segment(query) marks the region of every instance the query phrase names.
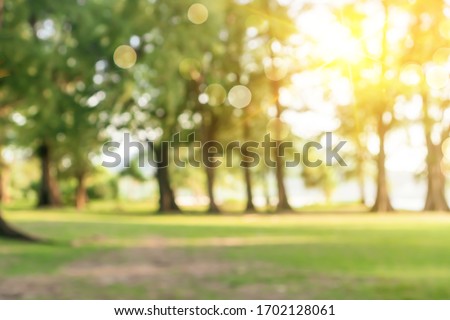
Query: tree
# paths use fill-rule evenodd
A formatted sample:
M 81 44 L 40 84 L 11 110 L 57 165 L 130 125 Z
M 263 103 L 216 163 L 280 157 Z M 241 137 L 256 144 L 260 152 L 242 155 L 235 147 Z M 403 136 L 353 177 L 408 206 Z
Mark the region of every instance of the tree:
M 376 176 L 376 199 L 371 212 L 389 212 L 394 210 L 392 206 L 389 193 L 386 166 L 386 152 L 385 148 L 387 135 L 393 124 L 393 109 L 395 98 L 398 93 L 398 86 L 394 80 L 388 77 L 390 73 L 397 72 L 397 64 L 401 57 L 401 44 L 394 45 L 388 41 L 387 35 L 392 27 L 392 17 L 391 12 L 396 5 L 380 0 L 378 9 L 383 16 L 381 29 L 376 32 L 372 30 L 365 30 L 374 33 L 370 38 L 379 42 L 376 56 L 367 59 L 363 59 L 363 63 L 355 66 L 356 72 L 349 66 L 348 68 L 354 89 L 353 116 L 349 119 L 342 120 L 345 126 L 350 121 L 354 127 L 353 133 L 347 136 L 351 138 L 360 157 L 356 159 L 358 174 L 361 187 L 361 194 L 364 194 L 363 187 L 364 162 L 366 151 L 363 147 L 365 136 L 370 132 L 378 138 L 379 145 L 378 152 L 375 158 L 377 171 Z M 355 7 L 342 8 L 342 12 L 350 14 L 354 17 L 355 25 L 350 27 L 354 35 L 363 43 L 366 37 L 362 33 L 362 21 L 367 17 L 367 13 L 363 16 L 355 11 Z M 372 75 L 368 77 L 363 75 L 363 71 Z M 343 129 L 349 134 L 348 129 Z
M 57 183 L 59 175 L 72 176 L 77 180 L 76 197 L 76 206 L 80 209 L 86 205 L 86 180 L 92 171 L 92 156 L 99 153 L 100 147 L 107 138 L 106 131 L 111 120 L 108 113 L 121 103 L 122 92 L 126 91 L 126 71 L 121 72 L 114 64 L 113 53 L 124 38 L 128 40 L 129 34 L 128 30 L 122 27 L 119 19 L 124 10 L 120 4 L 113 6 L 104 1 L 84 3 L 57 3 L 45 2 L 28 6 L 26 1 L 20 1 L 10 5 L 23 14 L 8 16 L 9 29 L 22 35 L 11 39 L 9 49 L 3 52 L 14 72 L 7 80 L 11 97 L 15 98 L 19 106 L 18 112 L 25 119 L 17 125 L 16 143 L 34 149 L 36 154 L 41 161 L 41 180 L 38 196 L 38 206 L 56 206 L 62 204 Z M 17 46 L 24 50 L 23 56 L 15 54 Z M 71 15 L 63 14 L 71 11 Z M 23 97 L 24 90 L 28 94 Z M 115 10 L 115 15 L 110 14 Z
M 336 168 L 328 166 L 322 160 L 322 163 L 315 167 L 311 167 L 305 166 L 302 172 L 302 176 L 306 186 L 309 187 L 319 187 L 323 192 L 325 198 L 326 204 L 330 204 L 337 184 L 336 173 Z M 317 153 L 316 157 L 321 158 Z M 308 156 L 311 157 L 311 155 Z
M 242 28 L 241 21 L 236 20 L 236 5 L 230 1 L 225 2 L 208 5 L 209 19 L 205 24 L 208 28 L 202 32 L 202 37 L 197 38 L 195 44 L 198 51 L 192 51 L 189 59 L 182 61 L 180 68 L 181 73 L 189 82 L 188 96 L 190 101 L 189 106 L 193 113 L 200 116 L 201 120 L 196 129 L 203 145 L 202 152 L 203 166 L 206 178 L 206 189 L 210 202 L 207 211 L 212 214 L 220 213 L 220 209 L 216 202 L 215 192 L 216 174 L 217 167 L 206 163 L 210 157 L 224 155 L 214 151 L 213 148 L 208 148 L 209 143 L 215 141 L 224 142 L 234 135 L 229 132 L 233 117 L 233 109 L 226 100 L 227 92 L 234 86 L 240 84 L 241 72 L 240 68 L 241 40 L 236 34 L 235 29 Z M 228 132 L 226 139 L 220 139 L 221 133 L 225 128 Z M 199 26 L 193 25 L 191 30 L 197 30 Z
M 387 36 L 389 29 L 389 17 L 390 6 L 384 1 L 380 1 L 384 15 L 384 19 L 380 43 L 381 50 L 380 57 L 380 62 L 381 72 L 379 78 L 378 86 L 376 91 L 381 95 L 374 107 L 375 115 L 375 125 L 376 131 L 379 141 L 379 151 L 376 159 L 377 167 L 377 172 L 376 185 L 377 187 L 375 203 L 370 211 L 375 212 L 388 212 L 394 210 L 392 206 L 388 190 L 386 167 L 386 151 L 385 149 L 386 135 L 390 127 L 392 119 L 392 113 L 391 111 L 393 104 L 391 93 L 388 88 L 388 84 L 386 78 L 388 67 L 392 67 L 392 65 L 388 64 L 388 58 L 391 53 L 389 50 L 389 44 L 387 40 Z
M 39 206 L 56 205 L 61 204 L 53 163 L 54 157 L 55 140 L 60 128 L 58 119 L 53 116 L 61 111 L 61 106 L 56 103 L 58 90 L 57 83 L 58 74 L 57 68 L 67 62 L 60 59 L 56 59 L 54 53 L 58 48 L 52 37 L 56 31 L 55 21 L 47 14 L 55 9 L 47 2 L 37 4 L 23 1 L 12 2 L 8 1 L 5 5 L 4 26 L 4 35 L 8 40 L 9 45 L 2 52 L 2 56 L 8 63 L 9 75 L 4 81 L 8 89 L 8 97 L 12 102 L 17 104 L 22 115 L 26 115 L 22 123 L 18 124 L 21 134 L 16 136 L 16 141 L 34 149 L 36 154 L 41 160 L 41 172 L 42 176 L 38 198 Z M 27 92 L 26 97 L 21 93 Z
M 151 142 L 155 161 L 155 177 L 159 186 L 159 212 L 181 212 L 175 200 L 175 192 L 172 185 L 170 175 L 170 149 L 167 144 L 177 132 L 186 131 L 179 123 L 179 117 L 193 105 L 191 100 L 198 101 L 198 95 L 194 98 L 197 92 L 194 83 L 199 78 L 194 75 L 202 57 L 205 53 L 203 49 L 210 45 L 210 31 L 203 33 L 203 37 L 192 37 L 193 33 L 198 31 L 200 27 L 189 22 L 187 15 L 189 4 L 182 2 L 172 1 L 169 6 L 166 1 L 155 1 L 151 6 L 151 11 L 144 9 L 150 5 L 145 1 L 128 5 L 143 12 L 142 16 L 136 18 L 132 24 L 132 31 L 139 44 L 137 50 L 141 56 L 138 63 L 133 69 L 132 73 L 135 81 L 132 83 L 129 97 L 131 101 L 122 112 L 131 115 L 131 120 L 128 128 L 139 136 L 146 142 Z M 149 32 L 149 20 L 152 28 Z
M 8 127 L 10 126 L 9 120 L 7 116 L 7 108 L 2 108 L 4 113 L 0 117 L 0 176 L 0 203 L 5 203 L 9 201 L 8 182 L 8 164 L 4 161 L 3 156 L 3 149 L 7 144 Z
M 267 92 L 262 87 L 258 88 L 264 96 L 265 104 L 275 108 L 276 112 L 274 119 L 279 123 L 282 123 L 282 116 L 284 109 L 280 102 L 280 91 L 282 87 L 286 85 L 288 77 L 293 70 L 288 70 L 293 58 L 284 52 L 288 51 L 289 43 L 289 37 L 297 31 L 291 20 L 287 12 L 287 7 L 273 0 L 261 0 L 249 3 L 246 8 L 250 11 L 256 13 L 252 17 L 257 26 L 252 26 L 255 31 L 255 35 L 247 38 L 247 41 L 260 41 L 267 44 L 248 51 L 247 54 L 252 56 L 246 58 L 247 62 L 259 67 L 253 69 L 249 76 L 253 79 L 265 76 L 266 86 Z M 287 194 L 285 184 L 285 163 L 280 148 L 282 141 L 280 132 L 275 132 L 272 136 L 272 141 L 275 145 L 273 156 L 276 164 L 275 168 L 278 197 L 278 202 L 276 211 L 288 211 L 292 210 L 287 198 Z M 262 112 L 268 112 L 260 105 L 258 109 Z M 276 127 L 281 130 L 281 125 Z M 258 95 L 257 91 L 254 95 Z
M 0 238 L 4 238 L 22 241 L 31 242 L 38 242 L 42 240 L 29 235 L 16 229 L 10 225 L 4 220 L 3 215 L 0 210 Z
M 3 197 L 3 189 L 0 197 L 0 238 L 5 238 L 18 240 L 25 241 L 30 241 L 34 242 L 38 240 L 37 239 L 24 233 L 17 230 L 6 222 L 3 216 L 1 208 Z M 2 0 L 0 3 L 0 32 L 4 31 L 3 30 L 4 12 L 4 3 Z M 4 106 L 0 106 L 0 122 L 4 122 L 5 120 Z M 0 178 L 0 184 L 4 183 Z M 2 156 L 0 151 L 0 162 Z M 1 175 L 1 170 L 0 173 Z
M 417 1 L 411 8 L 411 13 L 414 19 L 410 32 L 414 44 L 410 49 L 407 55 L 411 62 L 420 63 L 425 72 L 418 71 L 417 76 L 422 79 L 413 87 L 422 95 L 422 108 L 423 112 L 422 123 L 424 128 L 427 151 L 426 163 L 427 171 L 427 194 L 424 209 L 426 211 L 450 211 L 445 195 L 445 187 L 446 181 L 443 169 L 443 143 L 450 135 L 450 124 L 446 122 L 444 117 L 445 111 L 448 107 L 447 97 L 443 89 L 448 88 L 448 82 L 439 80 L 439 73 L 448 78 L 448 72 L 444 69 L 449 62 L 450 54 L 449 49 L 442 49 L 447 43 L 445 27 L 449 19 L 444 15 L 444 11 L 447 6 L 443 1 L 431 4 L 424 1 Z M 424 27 L 421 22 L 420 15 L 428 14 L 433 17 L 430 25 Z M 430 116 L 433 110 L 434 116 Z

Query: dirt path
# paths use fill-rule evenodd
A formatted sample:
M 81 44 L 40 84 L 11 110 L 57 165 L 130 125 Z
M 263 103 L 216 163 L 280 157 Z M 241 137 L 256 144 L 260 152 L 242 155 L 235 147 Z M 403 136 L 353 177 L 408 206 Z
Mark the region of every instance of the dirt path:
M 224 247 L 239 245 L 238 239 L 212 239 L 206 243 L 196 243 L 192 246 L 178 246 L 176 242 L 152 238 L 141 242 L 138 246 L 101 252 L 63 266 L 55 274 L 49 275 L 25 276 L 0 279 L 0 299 L 213 299 L 314 299 L 329 291 L 341 287 L 352 287 L 358 284 L 370 285 L 379 280 L 367 278 L 352 278 L 334 275 L 314 274 L 297 269 L 287 269 L 279 266 L 246 260 L 242 262 L 231 262 L 224 259 L 220 252 Z M 280 279 L 279 283 L 273 279 Z M 77 246 L 84 244 L 78 242 Z
M 76 261 L 64 266 L 55 275 L 15 277 L 0 280 L 0 299 L 32 299 L 36 298 L 57 299 L 126 299 L 131 298 L 154 299 L 184 299 L 215 298 L 254 299 L 258 298 L 279 299 L 287 298 L 287 294 L 284 289 L 277 288 L 273 285 L 233 285 L 224 280 L 227 276 L 251 273 L 255 270 L 259 272 L 273 272 L 274 270 L 262 270 L 270 267 L 259 264 L 242 264 L 227 262 L 220 258 L 216 251 L 221 249 L 215 246 L 200 250 L 180 249 L 166 244 L 162 241 L 151 241 L 152 246 L 146 246 L 116 250 L 93 255 L 86 259 Z

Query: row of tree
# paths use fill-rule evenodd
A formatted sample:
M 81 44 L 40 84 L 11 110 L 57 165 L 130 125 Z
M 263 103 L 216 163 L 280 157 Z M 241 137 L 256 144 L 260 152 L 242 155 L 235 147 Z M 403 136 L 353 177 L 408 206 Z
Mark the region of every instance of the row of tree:
M 185 137 L 194 131 L 202 141 L 260 140 L 265 133 L 267 123 L 276 120 L 275 131 L 283 131 L 283 114 L 292 107 L 281 102 L 281 91 L 290 87 L 293 75 L 316 69 L 324 62 L 313 54 L 300 58 L 292 53 L 299 48 L 314 45 L 315 40 L 297 28 L 298 18 L 324 4 L 304 4 L 300 6 L 285 1 L 269 0 L 238 1 L 228 0 L 210 2 L 192 7 L 192 1 L 135 0 L 58 2 L 47 0 L 5 0 L 0 2 L 0 102 L 0 150 L 12 145 L 31 151 L 41 162 L 38 206 L 57 206 L 62 203 L 57 181 L 64 179 L 76 179 L 76 206 L 82 209 L 87 201 L 86 181 L 95 168 L 93 160 L 98 154 L 101 147 L 114 133 L 128 131 L 143 141 L 152 140 L 161 164 L 170 163 L 170 150 L 158 142 L 167 140 L 180 131 Z M 441 61 L 433 61 L 433 55 L 446 44 L 445 28 L 449 23 L 445 14 L 446 2 L 416 1 L 412 4 L 399 1 L 362 1 L 332 6 L 330 10 L 338 17 L 342 13 L 352 22 L 347 26 L 354 38 L 364 39 L 364 24 L 372 17 L 369 8 L 375 7 L 381 14 L 381 31 L 371 39 L 379 42 L 380 51 L 375 55 L 354 64 L 344 63 L 337 58 L 330 62 L 329 67 L 354 83 L 350 105 L 337 105 L 340 122 L 339 134 L 352 142 L 353 173 L 358 177 L 362 190 L 365 184 L 366 165 L 374 159 L 377 167 L 377 196 L 373 211 L 391 211 L 386 172 L 385 141 L 392 127 L 408 125 L 407 120 L 396 117 L 394 108 L 400 96 L 406 99 L 421 95 L 423 115 L 419 120 L 425 131 L 428 153 L 427 160 L 428 192 L 425 210 L 449 210 L 445 197 L 445 178 L 443 162 L 443 144 L 449 135 L 450 125 L 445 119 L 448 100 L 445 89 L 432 87 L 429 83 L 437 76 L 420 70 L 432 70 L 448 63 L 449 51 L 442 51 Z M 159 211 L 164 212 L 179 211 L 171 180 L 172 169 L 162 165 L 156 168 L 156 177 L 160 192 Z M 286 191 L 284 158 L 274 151 L 276 184 L 278 197 L 277 211 L 291 211 Z M 210 201 L 208 212 L 220 212 L 215 200 L 216 169 L 205 167 L 206 188 Z M 252 180 L 255 170 L 266 172 L 270 169 L 244 167 L 242 175 L 246 185 L 247 211 L 254 211 Z M 226 94 L 238 86 L 246 86 L 252 95 L 250 104 L 239 105 L 243 94 L 238 94 L 236 104 Z M 400 80 L 405 66 L 413 63 L 420 68 L 415 70 L 420 81 L 407 84 Z M 402 37 L 393 41 L 389 37 L 395 28 L 398 14 L 406 14 L 408 18 Z M 366 145 L 368 135 L 377 135 L 380 151 L 375 157 L 371 156 Z M 0 198 L 4 195 L 4 184 L 0 182 Z M 0 181 L 2 176 L 4 161 L 0 161 Z M 305 112 L 310 106 L 306 105 L 300 112 Z M 277 150 L 282 141 L 276 140 Z

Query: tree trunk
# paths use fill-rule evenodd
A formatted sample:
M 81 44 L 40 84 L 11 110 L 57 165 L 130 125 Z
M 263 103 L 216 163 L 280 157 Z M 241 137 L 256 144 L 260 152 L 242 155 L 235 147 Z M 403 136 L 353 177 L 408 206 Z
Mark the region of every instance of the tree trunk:
M 268 212 L 272 212 L 271 198 L 269 186 L 270 185 L 269 172 L 270 169 L 264 166 L 261 170 L 260 174 L 260 178 L 263 185 L 263 190 L 265 202 L 265 212 L 270 213 Z
M 377 178 L 377 191 L 376 200 L 374 205 L 371 210 L 373 212 L 390 212 L 394 211 L 393 207 L 392 207 L 388 191 L 386 171 L 385 164 L 386 157 L 385 150 L 385 138 L 387 130 L 387 126 L 384 124 L 382 115 L 379 116 L 378 123 L 378 134 L 380 142 L 380 148 L 379 153 L 377 159 L 377 167 L 378 171 Z
M 248 150 L 244 148 L 240 151 L 242 152 L 243 160 L 243 170 L 246 188 L 246 196 L 247 202 L 245 210 L 247 213 L 255 211 L 255 207 L 253 201 L 253 195 L 252 180 L 251 171 L 247 162 L 245 162 L 249 160 L 249 157 Z M 249 139 L 249 132 L 248 119 L 246 118 L 245 117 L 243 126 L 244 136 L 244 141 L 248 141 Z
M 15 229 L 8 224 L 4 219 L 0 207 L 0 238 L 4 238 L 17 240 L 31 242 L 35 242 L 39 241 L 38 239 L 25 234 Z M 3 168 L 0 168 L 0 206 L 5 197 L 5 189 L 3 172 Z M 2 28 L 3 18 L 3 13 L 4 1 L 0 0 L 0 29 Z
M 281 152 L 280 147 L 282 141 L 278 140 L 276 142 L 275 154 L 276 170 L 276 177 L 278 193 L 278 202 L 276 210 L 278 212 L 282 212 L 293 211 L 288 201 L 285 187 L 284 182 L 284 171 L 285 163 L 284 159 L 280 156 Z M 281 121 L 282 108 L 279 101 L 280 81 L 273 81 L 273 93 L 276 106 L 277 110 L 277 119 Z M 278 132 L 276 132 L 276 138 L 281 140 L 281 126 L 277 125 L 275 127 Z
M 364 164 L 364 160 L 361 159 L 359 160 L 357 176 L 359 189 L 360 195 L 360 201 L 359 199 L 360 204 L 364 205 L 365 207 L 366 203 L 365 188 L 365 183 Z
M 424 111 L 424 124 L 426 137 L 427 151 L 427 156 L 426 160 L 427 168 L 427 177 L 428 187 L 424 211 L 450 211 L 445 195 L 445 176 L 440 165 L 443 159 L 443 154 L 442 147 L 443 141 L 446 137 L 438 144 L 433 143 L 431 136 L 432 128 L 432 121 L 429 116 L 427 101 L 425 101 L 423 109 Z
M 245 210 L 248 213 L 253 212 L 256 210 L 255 206 L 253 202 L 253 197 L 252 180 L 251 173 L 250 169 L 246 166 L 245 165 L 243 169 L 244 171 L 244 175 L 245 179 L 246 189 L 247 202 Z
M 40 240 L 34 237 L 28 235 L 17 230 L 11 226 L 4 220 L 1 211 L 0 214 L 0 238 L 10 239 L 23 241 L 32 242 L 39 242 Z
M 209 206 L 207 212 L 211 214 L 216 214 L 220 213 L 220 210 L 216 202 L 215 196 L 214 189 L 216 174 L 216 169 L 205 165 L 205 170 L 207 181 L 207 191 L 209 199 Z M 202 148 L 203 153 L 203 159 L 206 159 L 209 155 L 206 148 Z M 209 140 L 210 141 L 213 139 Z
M 1 156 L 3 148 L 0 145 L 0 203 L 4 203 L 2 204 L 8 203 L 10 199 L 8 190 L 9 182 L 9 176 L 8 167 Z
M 212 214 L 216 214 L 220 213 L 220 209 L 216 202 L 215 196 L 214 189 L 216 174 L 216 168 L 209 167 L 203 162 L 207 181 L 207 191 L 209 199 L 209 206 L 206 213 Z M 218 120 L 215 116 L 211 111 L 203 112 L 202 132 L 203 140 L 202 138 L 204 144 L 211 141 L 215 140 L 215 134 L 218 124 Z M 207 148 L 202 148 L 202 160 L 207 159 L 212 156 L 208 152 Z
M 0 203 L 4 203 L 4 195 L 5 191 L 4 184 L 4 176 L 3 171 L 0 167 Z
M 155 148 L 155 156 L 157 161 L 156 168 L 156 176 L 159 188 L 159 206 L 158 213 L 165 213 L 169 212 L 176 213 L 182 212 L 175 201 L 175 195 L 170 183 L 170 176 L 168 167 L 170 159 L 169 149 L 169 145 L 166 143 L 161 143 L 161 145 Z
M 38 155 L 41 161 L 41 181 L 38 198 L 38 207 L 51 207 L 60 206 L 62 203 L 57 183 L 52 175 L 51 170 L 51 162 L 50 149 L 48 145 L 42 144 L 38 151 Z
M 1 203 L 5 204 L 9 202 L 10 198 L 10 196 L 8 190 L 8 175 L 5 168 L 3 167 L 4 168 L 0 168 L 0 203 Z
M 377 131 L 380 142 L 380 150 L 377 159 L 377 167 L 378 171 L 377 178 L 377 194 L 375 203 L 371 210 L 373 212 L 387 212 L 394 211 L 389 196 L 387 182 L 385 163 L 386 158 L 385 149 L 385 137 L 389 126 L 384 123 L 383 112 L 379 111 L 377 122 Z M 383 62 L 381 65 L 380 92 L 381 96 L 381 110 L 385 110 L 385 107 L 390 103 L 386 91 L 388 87 L 384 76 L 387 63 L 387 49 L 388 45 L 387 38 L 389 15 L 389 9 L 387 3 L 383 2 L 383 8 L 385 16 L 383 25 L 382 40 L 382 48 L 381 61 Z
M 209 207 L 207 212 L 211 214 L 216 214 L 220 213 L 220 210 L 216 202 L 215 197 L 214 190 L 215 178 L 216 174 L 214 168 L 211 168 L 205 167 L 205 171 L 207 178 L 207 190 L 210 202 Z
M 277 212 L 286 211 L 292 211 L 292 209 L 288 201 L 287 196 L 287 195 L 284 183 L 284 161 L 281 157 L 277 155 L 276 158 L 276 176 L 278 192 L 278 202 L 276 210 Z M 279 150 L 278 146 L 276 150 Z M 279 143 L 276 144 L 279 145 Z
M 427 211 L 450 211 L 445 195 L 445 178 L 438 161 L 438 163 L 434 162 L 437 160 L 428 159 L 435 156 L 431 155 L 433 156 L 427 155 L 427 162 L 428 174 L 427 178 L 428 182 L 428 188 L 424 210 Z M 439 153 L 438 148 L 434 145 L 436 148 L 436 153 Z
M 76 201 L 76 209 L 81 210 L 85 208 L 88 199 L 87 195 L 85 174 L 79 174 L 77 177 Z

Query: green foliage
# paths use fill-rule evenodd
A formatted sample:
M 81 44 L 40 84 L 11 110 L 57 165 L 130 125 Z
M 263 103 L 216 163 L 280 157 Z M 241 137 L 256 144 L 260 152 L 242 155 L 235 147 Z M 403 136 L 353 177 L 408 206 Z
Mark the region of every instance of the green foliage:
M 198 1 L 157 0 L 115 1 L 98 0 L 94 1 L 4 0 L 1 7 L 0 50 L 0 151 L 14 146 L 31 157 L 44 146 L 50 150 L 51 169 L 62 183 L 64 198 L 71 199 L 77 184 L 95 175 L 102 144 L 127 130 L 142 142 L 168 140 L 179 131 L 184 136 L 194 132 L 200 140 L 217 140 L 224 144 L 234 140 L 261 140 L 268 130 L 267 123 L 274 118 L 281 119 L 295 113 L 299 115 L 317 107 L 315 101 L 292 101 L 282 104 L 280 98 L 282 90 L 295 91 L 293 76 L 321 70 L 323 77 L 319 84 L 323 101 L 332 103 L 336 112 L 334 118 L 339 121 L 338 134 L 352 142 L 352 150 L 347 156 L 355 166 L 345 171 L 345 177 L 367 175 L 366 166 L 373 157 L 368 150 L 368 138 L 376 135 L 381 142 L 394 126 L 407 128 L 413 124 L 426 125 L 428 133 L 440 131 L 440 144 L 448 137 L 448 124 L 445 119 L 448 98 L 443 90 L 434 90 L 427 84 L 425 72 L 416 86 L 402 84 L 401 75 L 407 64 L 414 63 L 425 71 L 431 63 L 443 67 L 448 61 L 448 53 L 436 61 L 436 51 L 446 46 L 447 4 L 441 1 L 431 4 L 422 0 L 406 5 L 403 1 L 377 2 L 355 1 L 331 5 L 326 9 L 361 45 L 364 57 L 353 62 L 349 57 L 339 57 L 326 62 L 314 49 L 322 40 L 299 28 L 297 18 L 321 8 L 321 4 L 296 5 L 273 0 L 236 1 L 228 0 L 202 2 L 208 9 L 208 19 L 202 24 L 193 23 L 188 16 L 189 7 Z M 398 102 L 418 94 L 423 97 L 425 111 L 429 103 L 436 113 L 427 121 L 423 118 L 412 120 L 399 117 L 395 109 Z M 318 171 L 305 170 L 304 177 L 307 186 L 318 185 L 329 191 L 335 168 Z M 233 107 L 227 95 L 235 85 L 245 85 L 253 93 L 250 105 L 242 109 Z M 343 105 L 333 100 L 332 77 L 351 82 L 351 101 Z M 126 44 L 137 56 L 137 62 L 123 69 L 115 59 L 115 49 Z M 183 181 L 192 174 L 172 167 L 178 186 L 192 187 L 199 193 L 199 182 Z M 380 14 L 375 35 L 367 35 L 373 8 Z M 137 165 L 122 172 L 140 181 L 145 179 Z M 28 183 L 12 183 L 18 189 L 27 189 L 39 179 L 38 174 L 30 174 Z M 370 46 L 380 46 L 380 52 L 372 53 Z M 297 54 L 304 48 L 310 48 L 309 54 Z M 297 142 L 302 139 L 291 134 L 288 138 Z M 265 169 L 260 167 L 252 170 L 262 175 Z M 400 34 L 399 39 L 392 41 L 394 31 Z M 8 164 L 0 159 L 0 169 Z
M 116 178 L 111 178 L 93 182 L 87 189 L 87 195 L 90 200 L 108 200 L 117 199 L 118 195 L 118 182 Z

